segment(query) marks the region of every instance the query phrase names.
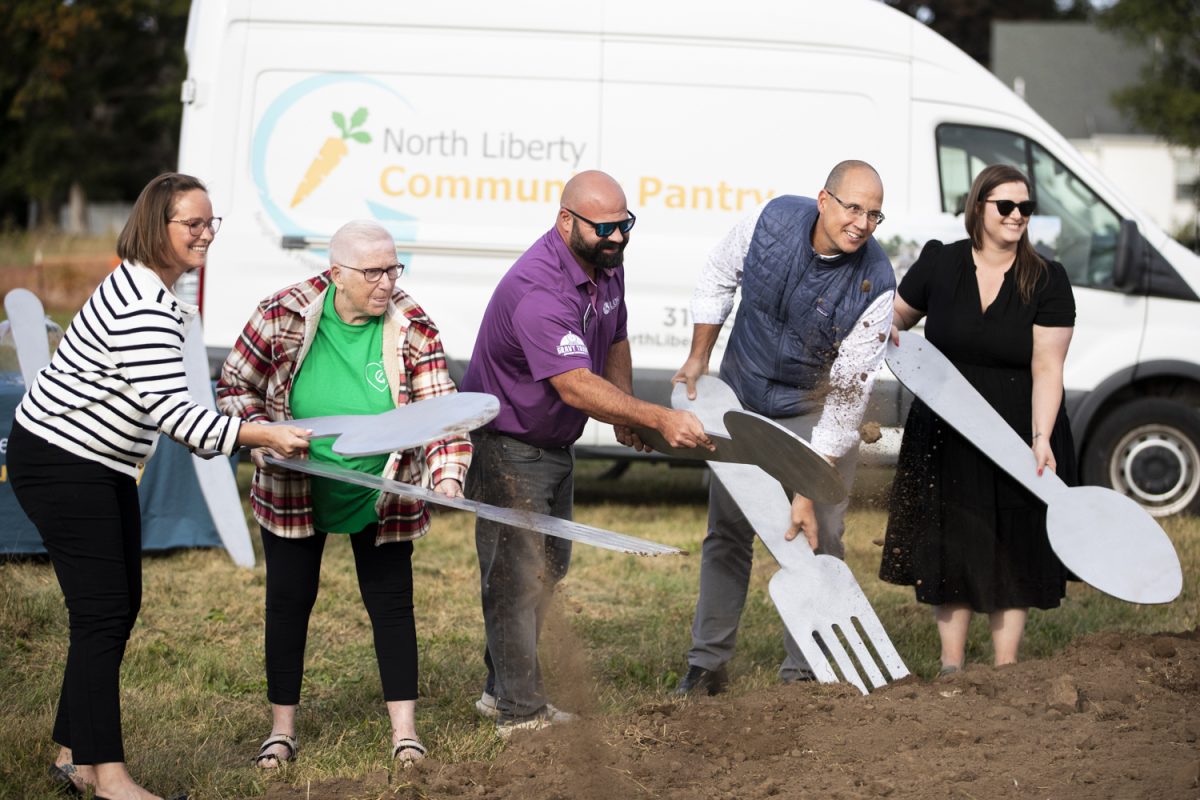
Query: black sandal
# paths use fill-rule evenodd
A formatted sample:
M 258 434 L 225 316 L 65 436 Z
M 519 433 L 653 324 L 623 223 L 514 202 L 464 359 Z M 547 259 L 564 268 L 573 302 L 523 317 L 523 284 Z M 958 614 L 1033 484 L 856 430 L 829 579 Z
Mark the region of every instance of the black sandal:
M 294 760 L 298 750 L 298 744 L 295 737 L 285 734 L 272 734 L 261 744 L 259 753 L 254 760 L 255 766 L 261 769 L 277 769 Z M 281 745 L 287 748 L 287 754 L 281 758 L 278 754 L 266 752 L 275 745 Z M 265 762 L 269 760 L 274 760 L 274 766 L 268 766 Z
M 53 764 L 48 768 L 48 775 L 60 793 L 70 795 L 81 795 L 82 791 L 73 778 L 77 771 L 76 766 L 69 762 L 63 765 Z

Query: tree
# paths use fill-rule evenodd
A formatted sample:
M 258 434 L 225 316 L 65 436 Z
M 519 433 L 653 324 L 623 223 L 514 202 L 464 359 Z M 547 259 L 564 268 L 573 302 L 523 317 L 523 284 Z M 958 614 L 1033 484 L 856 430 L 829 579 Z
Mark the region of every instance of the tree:
M 180 116 L 179 89 L 185 73 L 183 45 L 189 0 L 8 0 L 0 29 L 6 52 L 0 68 L 0 137 L 5 143 L 0 162 L 0 218 L 23 221 L 31 200 L 44 218 L 65 198 L 74 184 L 92 199 L 132 199 L 151 176 L 175 166 Z
M 950 41 L 983 65 L 990 68 L 991 25 L 993 20 L 1052 20 L 1083 19 L 1088 16 L 1090 7 L 1085 0 L 1011 0 L 996 3 L 989 0 L 882 0 L 887 4 L 919 20 Z
M 1145 46 L 1150 54 L 1149 62 L 1143 70 L 1141 83 L 1118 92 L 1113 97 L 1114 103 L 1144 130 L 1161 136 L 1169 142 L 1195 150 L 1200 148 L 1200 0 L 1121 0 L 1099 16 L 1099 24 L 1129 41 Z

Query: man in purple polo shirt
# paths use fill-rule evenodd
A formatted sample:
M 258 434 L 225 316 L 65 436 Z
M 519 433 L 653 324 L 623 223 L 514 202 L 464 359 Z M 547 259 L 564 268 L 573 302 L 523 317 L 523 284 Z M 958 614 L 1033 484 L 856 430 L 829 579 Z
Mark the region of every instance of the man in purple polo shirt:
M 711 446 L 696 416 L 639 400 L 632 395 L 632 363 L 626 335 L 623 252 L 635 221 L 619 183 L 604 173 L 590 170 L 573 177 L 564 187 L 555 225 L 521 256 L 499 282 L 485 313 L 461 390 L 492 393 L 500 399 L 501 412 L 486 428 L 473 433 L 474 454 L 466 485 L 468 497 L 495 505 L 527 509 L 565 519 L 573 517 L 573 445 L 589 417 L 613 424 L 619 442 L 641 448 L 631 426 L 656 429 L 673 447 Z M 481 714 L 496 719 L 497 730 L 503 737 L 517 729 L 536 729 L 574 717 L 547 703 L 536 652 L 539 632 L 555 586 L 566 574 L 570 560 L 571 542 L 478 519 L 476 531 L 487 647 L 484 657 L 488 672 L 484 693 L 475 706 Z

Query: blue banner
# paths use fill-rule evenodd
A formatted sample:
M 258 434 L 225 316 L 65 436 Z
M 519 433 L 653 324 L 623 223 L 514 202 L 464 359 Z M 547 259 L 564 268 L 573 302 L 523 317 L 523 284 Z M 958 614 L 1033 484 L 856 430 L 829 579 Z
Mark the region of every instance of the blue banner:
M 153 457 L 148 462 L 139 483 L 142 524 L 143 550 L 158 550 L 183 547 L 222 547 L 221 542 L 202 495 L 190 453 L 187 449 L 162 435 Z M 0 554 L 45 553 L 40 535 L 21 509 L 12 491 L 7 470 L 7 445 L 15 408 L 24 393 L 24 385 L 17 373 L 0 373 L 0 494 Z M 235 460 L 230 467 L 236 468 Z

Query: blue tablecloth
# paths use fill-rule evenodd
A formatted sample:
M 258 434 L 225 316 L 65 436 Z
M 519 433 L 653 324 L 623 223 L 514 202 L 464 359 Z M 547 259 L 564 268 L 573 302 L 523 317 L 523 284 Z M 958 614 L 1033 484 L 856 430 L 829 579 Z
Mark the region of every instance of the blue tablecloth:
M 221 542 L 204 501 L 188 449 L 161 435 L 155 454 L 148 462 L 139 484 L 141 505 L 143 550 L 155 550 L 183 547 L 222 547 Z M 22 511 L 12 491 L 7 472 L 7 440 L 16 406 L 25 390 L 18 374 L 0 372 L 0 554 L 45 553 L 38 531 Z

